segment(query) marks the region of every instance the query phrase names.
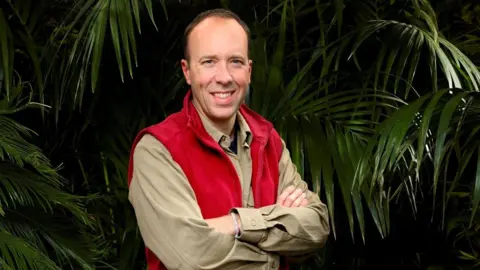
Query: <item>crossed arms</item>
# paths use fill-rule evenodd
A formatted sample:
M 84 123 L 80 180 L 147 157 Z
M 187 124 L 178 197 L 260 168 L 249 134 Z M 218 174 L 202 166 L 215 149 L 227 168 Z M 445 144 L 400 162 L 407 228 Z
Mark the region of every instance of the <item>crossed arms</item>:
M 141 234 L 145 244 L 162 262 L 169 269 L 267 269 L 278 268 L 278 256 L 299 257 L 310 254 L 324 245 L 330 230 L 328 220 L 327 208 L 315 193 L 308 191 L 307 185 L 299 176 L 285 146 L 280 163 L 281 168 L 279 186 L 279 197 L 277 204 L 256 209 L 252 208 L 234 208 L 241 225 L 242 233 L 240 239 L 234 239 L 234 224 L 231 215 L 214 219 L 204 220 L 195 199 L 195 195 L 180 167 L 172 159 L 165 147 L 150 135 L 145 135 L 138 144 L 134 153 L 134 173 L 130 188 L 129 199 L 134 208 Z

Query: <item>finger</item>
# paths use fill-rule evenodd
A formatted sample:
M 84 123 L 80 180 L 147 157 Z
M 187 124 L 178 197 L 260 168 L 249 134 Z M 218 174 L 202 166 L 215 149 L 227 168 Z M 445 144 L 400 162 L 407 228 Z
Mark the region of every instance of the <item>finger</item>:
M 292 205 L 295 201 L 303 192 L 303 190 L 301 189 L 296 189 L 294 192 L 287 197 L 283 205 L 283 206 L 287 207 L 291 207 Z
M 308 200 L 305 198 L 304 198 L 300 205 L 301 206 L 307 206 L 308 204 Z
M 302 193 L 292 204 L 291 206 L 292 208 L 295 207 L 299 207 L 305 199 L 305 193 Z
M 298 207 L 303 206 L 307 204 L 308 204 L 308 200 L 306 198 L 307 196 L 305 192 L 302 192 L 302 193 L 296 200 L 292 205 L 292 207 Z
M 295 187 L 294 186 L 290 186 L 285 189 L 284 190 L 278 198 L 277 201 L 278 204 L 283 205 L 288 196 L 292 194 L 291 193 L 295 191 Z

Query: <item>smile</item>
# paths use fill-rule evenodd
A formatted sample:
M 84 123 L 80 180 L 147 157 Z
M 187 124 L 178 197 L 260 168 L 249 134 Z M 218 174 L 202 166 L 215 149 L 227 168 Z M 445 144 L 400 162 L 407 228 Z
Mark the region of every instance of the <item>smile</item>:
M 213 93 L 213 94 L 216 98 L 225 99 L 229 97 L 233 94 L 233 90 L 232 92 L 221 92 Z

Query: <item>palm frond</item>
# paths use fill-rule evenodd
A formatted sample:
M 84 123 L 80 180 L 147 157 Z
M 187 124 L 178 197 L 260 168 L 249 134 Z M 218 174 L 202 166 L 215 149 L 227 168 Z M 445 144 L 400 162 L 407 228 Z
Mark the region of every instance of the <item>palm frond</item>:
M 99 241 L 91 242 L 91 235 L 84 230 L 85 228 L 82 224 L 70 219 L 60 211 L 56 211 L 52 213 L 45 212 L 36 207 L 28 206 L 9 211 L 3 219 L 0 219 L 3 227 L 6 231 L 15 236 L 20 237 L 31 244 L 31 246 L 48 255 L 52 259 L 54 259 L 56 264 L 60 266 L 69 266 L 75 268 L 80 267 L 83 269 L 92 269 L 92 262 L 98 259 L 103 250 L 97 248 L 103 244 Z
M 471 139 L 478 134 L 480 129 L 479 112 L 480 97 L 477 92 L 470 92 L 447 89 L 425 95 L 414 102 L 400 109 L 390 118 L 382 123 L 377 130 L 377 134 L 370 140 L 356 171 L 354 189 L 358 191 L 368 185 L 370 194 L 385 192 L 386 188 L 397 186 L 403 183 L 395 183 L 392 179 L 413 179 L 415 183 L 410 183 L 409 198 L 414 208 L 416 196 L 412 191 L 413 185 L 420 185 L 425 181 L 432 185 L 433 207 L 438 198 L 437 191 L 442 187 L 440 196 L 442 205 L 442 225 L 444 221 L 444 212 L 450 198 L 458 186 L 458 181 L 473 157 L 477 157 L 480 143 Z M 477 163 L 475 177 L 470 184 L 472 191 L 472 219 L 475 214 L 480 194 L 477 182 L 479 169 Z M 426 164 L 432 164 L 434 173 L 432 178 L 421 177 L 421 169 Z M 448 174 L 450 170 L 454 170 L 455 176 L 454 181 L 449 181 Z M 458 166 L 450 167 L 449 162 L 453 159 L 458 159 Z M 385 175 L 396 176 L 389 181 L 385 179 Z M 427 155 L 423 156 L 426 149 Z
M 9 160 L 22 167 L 26 164 L 30 164 L 41 173 L 49 174 L 53 172 L 50 164 L 47 158 L 43 155 L 38 147 L 27 142 L 24 138 L 24 136 L 29 136 L 34 132 L 29 129 L 21 125 L 7 117 L 0 115 L 0 128 L 2 131 L 0 134 L 0 161 Z M 59 183 L 53 183 L 57 185 Z
M 58 176 L 47 176 L 35 173 L 23 168 L 7 163 L 0 163 L 1 172 L 0 173 L 0 202 L 2 206 L 14 209 L 18 206 L 41 206 L 45 212 L 52 212 L 54 209 L 66 211 L 74 215 L 79 220 L 88 226 L 93 226 L 80 202 L 90 197 L 78 196 L 69 194 L 61 190 L 60 180 Z
M 61 269 L 47 256 L 33 247 L 21 238 L 14 236 L 2 228 L 0 226 L 0 267 L 7 269 Z
M 38 93 L 43 93 L 44 87 L 43 74 L 39 57 L 40 54 L 37 47 L 34 36 L 34 32 L 45 10 L 44 5 L 35 5 L 32 0 L 8 0 L 10 8 L 22 27 L 22 31 L 18 31 L 15 33 L 18 37 L 26 51 L 33 67 L 34 73 L 34 77 L 37 87 Z
M 407 17 L 417 24 L 391 20 L 371 20 L 358 34 L 349 57 L 350 58 L 356 53 L 358 48 L 373 34 L 385 29 L 386 36 L 383 40 L 382 48 L 376 60 L 375 83 L 375 88 L 378 87 L 379 77 L 384 74 L 384 85 L 379 89 L 387 89 L 387 83 L 394 81 L 394 93 L 397 93 L 401 78 L 406 78 L 406 84 L 403 96 L 407 98 L 416 73 L 422 54 L 428 62 L 432 79 L 432 89 L 437 91 L 438 77 L 437 71 L 440 69 L 447 81 L 447 88 L 468 88 L 480 91 L 480 72 L 473 62 L 447 39 L 440 35 L 434 14 L 428 2 L 422 1 L 422 5 L 413 0 L 417 16 Z M 427 26 L 423 26 L 417 19 L 425 21 Z M 396 72 L 391 71 L 396 66 Z
M 65 181 L 52 166 L 48 158 L 42 153 L 41 149 L 27 141 L 35 132 L 4 115 L 0 115 L 0 226 L 3 233 L 16 243 L 0 244 L 0 255 L 4 268 L 25 269 L 60 269 L 59 265 L 79 265 L 84 269 L 91 269 L 92 254 L 82 255 L 81 253 L 87 250 L 95 250 L 95 248 L 89 247 L 70 241 L 68 236 L 59 236 L 61 221 L 69 223 L 63 227 L 72 230 L 78 223 L 81 229 L 77 229 L 75 239 L 80 239 L 84 229 L 89 230 L 94 230 L 96 224 L 88 215 L 80 201 L 89 198 L 69 194 L 63 190 Z M 14 112 L 27 108 L 31 104 L 30 99 L 25 103 L 21 95 L 23 88 L 20 83 L 16 89 L 10 93 L 11 98 L 0 102 L 0 112 Z M 32 211 L 23 219 L 30 222 L 31 227 L 26 226 L 17 220 L 13 224 L 12 215 L 27 215 L 28 210 Z M 86 244 L 91 244 L 92 235 L 82 237 Z M 55 264 L 49 255 L 49 250 L 55 254 Z M 42 215 L 45 215 L 44 222 L 40 222 Z M 47 230 L 47 224 L 53 225 Z M 38 261 L 44 261 L 43 265 Z
M 36 82 L 36 91 L 41 94 L 44 88 L 43 73 L 40 60 L 40 53 L 35 40 L 35 36 L 38 24 L 41 20 L 45 10 L 45 5 L 41 3 L 34 6 L 32 0 L 6 0 L 5 10 L 0 9 L 0 90 L 6 89 L 6 99 L 10 100 L 12 89 L 14 86 L 14 77 L 15 73 L 14 58 L 17 53 L 22 60 L 26 58 L 27 65 L 31 66 L 32 73 L 29 79 Z
M 138 66 L 137 51 L 135 37 L 136 31 L 141 34 L 141 30 L 140 23 L 141 19 L 140 14 L 141 7 L 145 8 L 152 22 L 156 27 L 153 15 L 153 9 L 152 0 L 83 0 L 77 2 L 71 14 L 63 23 L 68 29 L 62 39 L 66 40 L 73 30 L 79 27 L 78 35 L 69 54 L 67 62 L 63 63 L 64 68 L 62 75 L 61 89 L 69 89 L 68 86 L 73 85 L 74 92 L 74 100 L 75 104 L 81 105 L 83 93 L 88 85 L 95 92 L 100 77 L 101 65 L 104 44 L 107 36 L 110 36 L 117 60 L 120 76 L 123 83 L 124 79 L 124 64 L 126 63 L 129 75 L 133 78 L 133 68 Z M 161 4 L 166 16 L 167 16 L 165 1 L 161 0 Z M 60 96 L 65 96 L 62 92 Z M 54 35 L 53 40 L 57 39 Z
M 14 42 L 11 30 L 7 21 L 4 11 L 0 7 L 0 65 L 0 90 L 5 89 L 6 91 L 6 96 L 9 97 L 10 95 L 10 90 L 12 86 L 14 54 Z
M 352 192 L 352 187 L 357 163 L 358 163 L 370 137 L 380 121 L 378 113 L 387 110 L 394 110 L 407 103 L 389 92 L 368 88 L 348 89 L 353 83 L 344 85 L 340 83 L 342 76 L 329 70 L 333 67 L 339 72 L 339 63 L 334 57 L 340 57 L 354 37 L 349 34 L 326 47 L 328 29 L 323 29 L 316 46 L 312 49 L 307 59 L 287 81 L 281 71 L 286 64 L 282 61 L 276 61 L 281 54 L 285 58 L 285 37 L 286 28 L 281 23 L 286 20 L 289 9 L 288 1 L 283 1 L 282 11 L 279 15 L 280 25 L 276 38 L 267 32 L 265 37 L 261 35 L 262 24 L 257 25 L 257 30 L 260 37 L 254 40 L 252 53 L 255 63 L 253 78 L 253 93 L 251 97 L 251 106 L 272 121 L 281 135 L 287 143 L 299 174 L 305 179 L 311 179 L 316 193 L 323 189 L 326 196 L 333 233 L 336 238 L 336 230 L 334 213 L 335 205 L 335 186 L 339 187 L 353 240 L 356 220 L 365 242 L 365 211 L 362 197 L 367 190 Z M 367 202 L 368 209 L 382 234 L 386 236 L 388 211 L 384 211 L 385 200 Z M 336 6 L 326 5 L 318 8 L 317 13 L 321 22 L 324 9 L 332 8 L 338 12 L 344 12 L 338 5 L 343 1 L 338 1 Z M 269 38 L 274 38 L 278 43 L 269 60 L 267 44 Z M 313 68 L 320 62 L 322 69 L 319 79 L 311 75 Z M 311 175 L 305 175 L 307 166 Z

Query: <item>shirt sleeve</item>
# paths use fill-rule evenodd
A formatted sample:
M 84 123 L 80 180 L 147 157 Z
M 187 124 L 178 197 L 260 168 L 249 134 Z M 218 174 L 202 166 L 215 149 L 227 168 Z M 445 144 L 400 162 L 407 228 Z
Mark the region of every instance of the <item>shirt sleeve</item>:
M 291 185 L 304 190 L 307 194 L 308 205 L 303 207 L 290 208 L 277 205 L 273 205 L 260 208 L 235 208 L 232 210 L 238 213 L 241 221 L 242 231 L 240 239 L 256 245 L 263 250 L 269 252 L 275 252 L 283 256 L 294 257 L 301 257 L 317 251 L 326 243 L 330 230 L 327 207 L 320 199 L 317 194 L 309 190 L 306 182 L 302 180 L 296 169 L 295 165 L 290 158 L 290 154 L 282 139 L 283 149 L 282 154 L 279 164 L 280 175 L 278 193 L 279 196 L 285 188 Z
M 134 168 L 132 181 L 130 186 L 129 199 L 134 209 L 140 232 L 145 244 L 162 262 L 169 269 L 271 269 L 278 266 L 279 255 L 265 252 L 251 243 L 237 240 L 232 236 L 217 232 L 206 223 L 202 216 L 193 191 L 179 165 L 173 161 L 167 149 L 157 140 L 150 135 L 145 135 L 140 141 L 134 151 L 133 160 Z

